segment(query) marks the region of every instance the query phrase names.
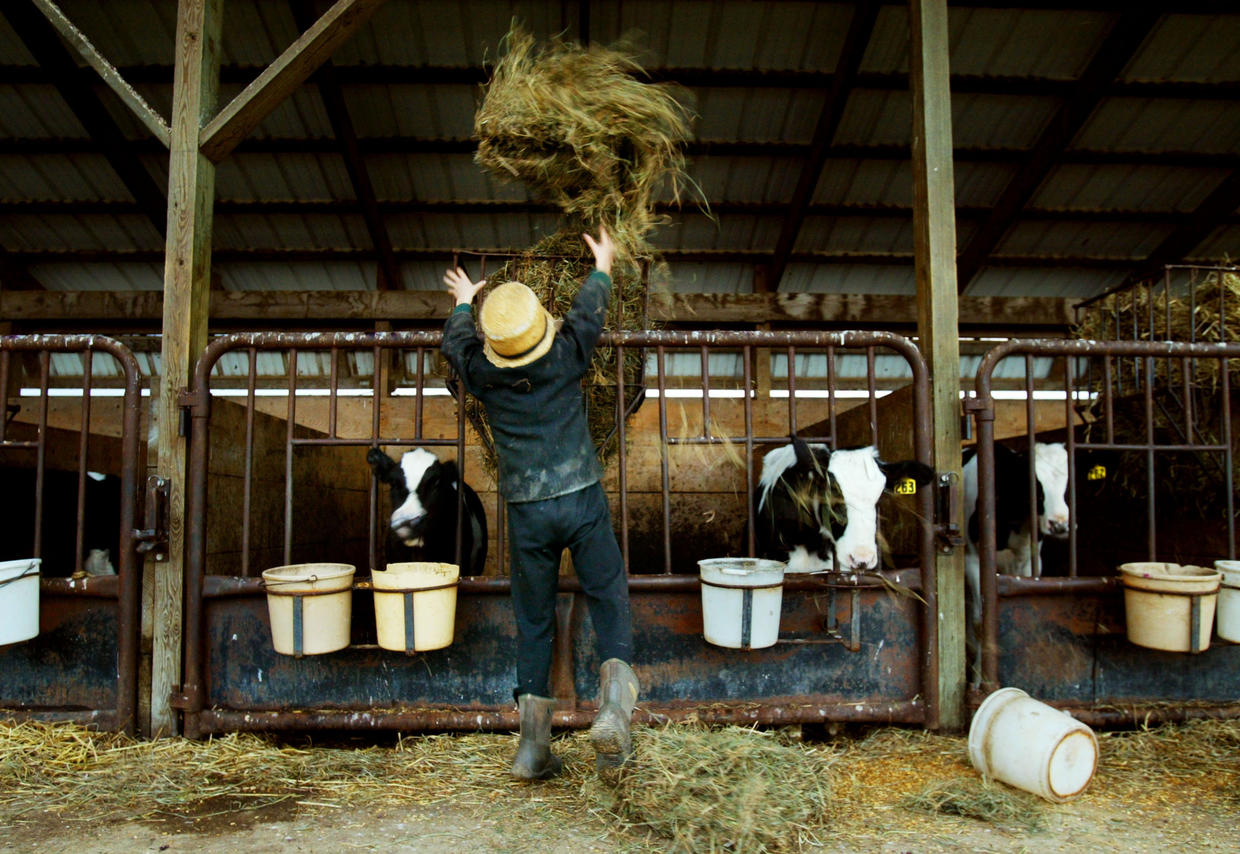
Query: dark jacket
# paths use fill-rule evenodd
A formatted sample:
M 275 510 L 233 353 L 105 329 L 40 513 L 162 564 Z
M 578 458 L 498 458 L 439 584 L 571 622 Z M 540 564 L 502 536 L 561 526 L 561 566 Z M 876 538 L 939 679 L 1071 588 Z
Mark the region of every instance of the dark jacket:
M 446 321 L 441 349 L 468 391 L 484 403 L 497 455 L 500 493 L 510 502 L 527 502 L 559 496 L 585 488 L 601 479 L 602 471 L 588 428 L 581 384 L 605 321 L 612 279 L 596 269 L 584 281 L 549 351 L 531 364 L 503 369 L 486 360 L 470 306 L 458 306 Z

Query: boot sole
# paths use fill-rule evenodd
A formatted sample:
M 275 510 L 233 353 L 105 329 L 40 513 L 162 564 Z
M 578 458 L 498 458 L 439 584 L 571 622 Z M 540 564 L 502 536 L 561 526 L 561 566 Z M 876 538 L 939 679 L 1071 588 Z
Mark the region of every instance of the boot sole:
M 627 729 L 621 716 L 617 711 L 605 708 L 601 711 L 590 729 L 589 738 L 596 753 L 609 756 L 615 756 L 620 762 L 630 750 L 631 741 L 628 737 Z

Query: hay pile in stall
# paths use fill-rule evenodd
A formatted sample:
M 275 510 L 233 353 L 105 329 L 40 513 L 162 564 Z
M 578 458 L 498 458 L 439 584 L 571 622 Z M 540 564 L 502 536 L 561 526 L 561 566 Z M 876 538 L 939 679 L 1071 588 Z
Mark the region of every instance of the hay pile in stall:
M 622 768 L 615 785 L 595 779 L 585 790 L 588 799 L 617 818 L 628 831 L 645 831 L 667 840 L 665 851 L 689 853 L 729 851 L 764 852 L 799 850 L 808 843 L 817 843 L 831 816 L 831 780 L 820 759 L 802 747 L 784 742 L 778 733 L 734 726 L 711 728 L 690 723 L 635 731 L 635 760 Z
M 613 299 L 605 327 L 611 330 L 648 329 L 649 274 L 659 261 L 647 238 L 651 230 L 665 221 L 653 209 L 658 197 L 678 200 L 687 183 L 683 146 L 690 136 L 691 114 L 684 91 L 671 85 L 647 83 L 632 51 L 625 46 L 582 46 L 556 39 L 541 47 L 521 28 L 514 28 L 506 37 L 475 119 L 474 134 L 479 143 L 474 161 L 499 178 L 523 183 L 535 198 L 553 203 L 564 213 L 560 228 L 488 276 L 480 300 L 496 285 L 514 279 L 529 286 L 556 318 L 562 318 L 593 263 L 581 234 L 606 226 L 618 251 L 613 271 Z M 599 347 L 585 381 L 590 429 L 604 465 L 616 453 L 614 440 L 617 366 L 615 352 Z M 495 464 L 485 410 L 471 399 L 465 412 L 483 440 L 485 462 L 493 473 Z M 643 384 L 641 353 L 628 353 L 623 369 L 626 398 L 630 402 Z
M 1103 389 L 1104 375 L 1095 368 L 1090 391 L 1110 395 L 1116 442 L 1144 443 L 1148 438 L 1143 385 L 1147 368 L 1151 370 L 1154 403 L 1153 440 L 1160 444 L 1223 444 L 1223 412 L 1230 403 L 1221 393 L 1223 359 L 1154 359 L 1148 367 L 1144 360 L 1116 358 L 1110 389 Z M 1078 339 L 1212 343 L 1240 341 L 1240 273 L 1216 270 L 1191 286 L 1148 282 L 1110 295 L 1088 308 L 1072 334 Z M 1196 513 L 1213 516 L 1225 509 L 1225 469 L 1218 454 L 1156 454 L 1155 483 L 1175 485 L 1177 504 Z M 1117 496 L 1143 503 L 1148 487 L 1144 453 L 1124 452 L 1111 480 Z M 1091 408 L 1085 435 L 1087 441 L 1107 441 L 1104 403 L 1100 397 Z M 1227 359 L 1232 389 L 1240 378 L 1240 359 Z M 1190 438 L 1185 431 L 1185 406 L 1191 406 L 1196 434 Z M 1233 483 L 1240 484 L 1240 455 L 1234 459 Z M 1190 398 L 1185 401 L 1186 378 Z

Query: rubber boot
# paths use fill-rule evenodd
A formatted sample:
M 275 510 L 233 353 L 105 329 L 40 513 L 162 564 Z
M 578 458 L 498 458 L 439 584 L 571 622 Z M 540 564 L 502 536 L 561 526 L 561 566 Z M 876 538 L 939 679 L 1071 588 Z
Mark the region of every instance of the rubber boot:
M 523 780 L 546 779 L 560 772 L 562 764 L 561 760 L 551 753 L 550 746 L 552 714 L 556 700 L 531 694 L 524 694 L 517 697 L 520 716 L 520 738 L 516 755 L 511 768 L 512 776 Z
M 632 754 L 630 723 L 639 688 L 637 679 L 631 667 L 622 660 L 613 658 L 603 662 L 600 672 L 599 711 L 590 730 L 589 737 L 596 754 L 596 771 L 611 771 L 620 767 Z

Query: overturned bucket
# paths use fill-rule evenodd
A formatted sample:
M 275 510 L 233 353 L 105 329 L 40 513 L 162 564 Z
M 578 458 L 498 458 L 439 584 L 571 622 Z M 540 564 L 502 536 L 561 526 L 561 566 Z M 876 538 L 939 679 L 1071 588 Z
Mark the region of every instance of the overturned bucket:
M 1064 802 L 1080 794 L 1092 779 L 1097 767 L 1098 747 L 1096 736 L 1090 728 L 1063 712 L 1032 698 L 1022 689 L 1008 687 L 999 689 L 988 696 L 974 715 L 968 735 L 968 753 L 971 764 L 983 775 L 1035 794 L 1055 803 Z
M 270 568 L 261 573 L 267 594 L 273 644 L 276 653 L 298 656 L 328 653 L 348 647 L 350 641 L 352 585 L 355 567 L 347 564 L 329 563 L 308 563 Z
M 756 649 L 772 646 L 777 641 L 781 612 L 784 563 L 773 560 L 749 558 L 718 558 L 699 561 L 704 636 L 706 641 L 721 647 L 739 649 Z
M 1222 572 L 1209 568 L 1157 562 L 1138 562 L 1121 564 L 1128 640 L 1140 646 L 1167 651 L 1198 653 L 1208 648 L 1212 631 L 1219 588 Z
M 410 653 L 440 649 L 451 645 L 454 635 L 454 623 L 460 567 L 454 564 L 427 562 L 389 563 L 387 571 L 375 571 L 372 575 L 378 644 L 382 648 Z
M 0 646 L 30 639 L 39 634 L 39 600 L 41 559 L 31 558 L 0 562 Z

